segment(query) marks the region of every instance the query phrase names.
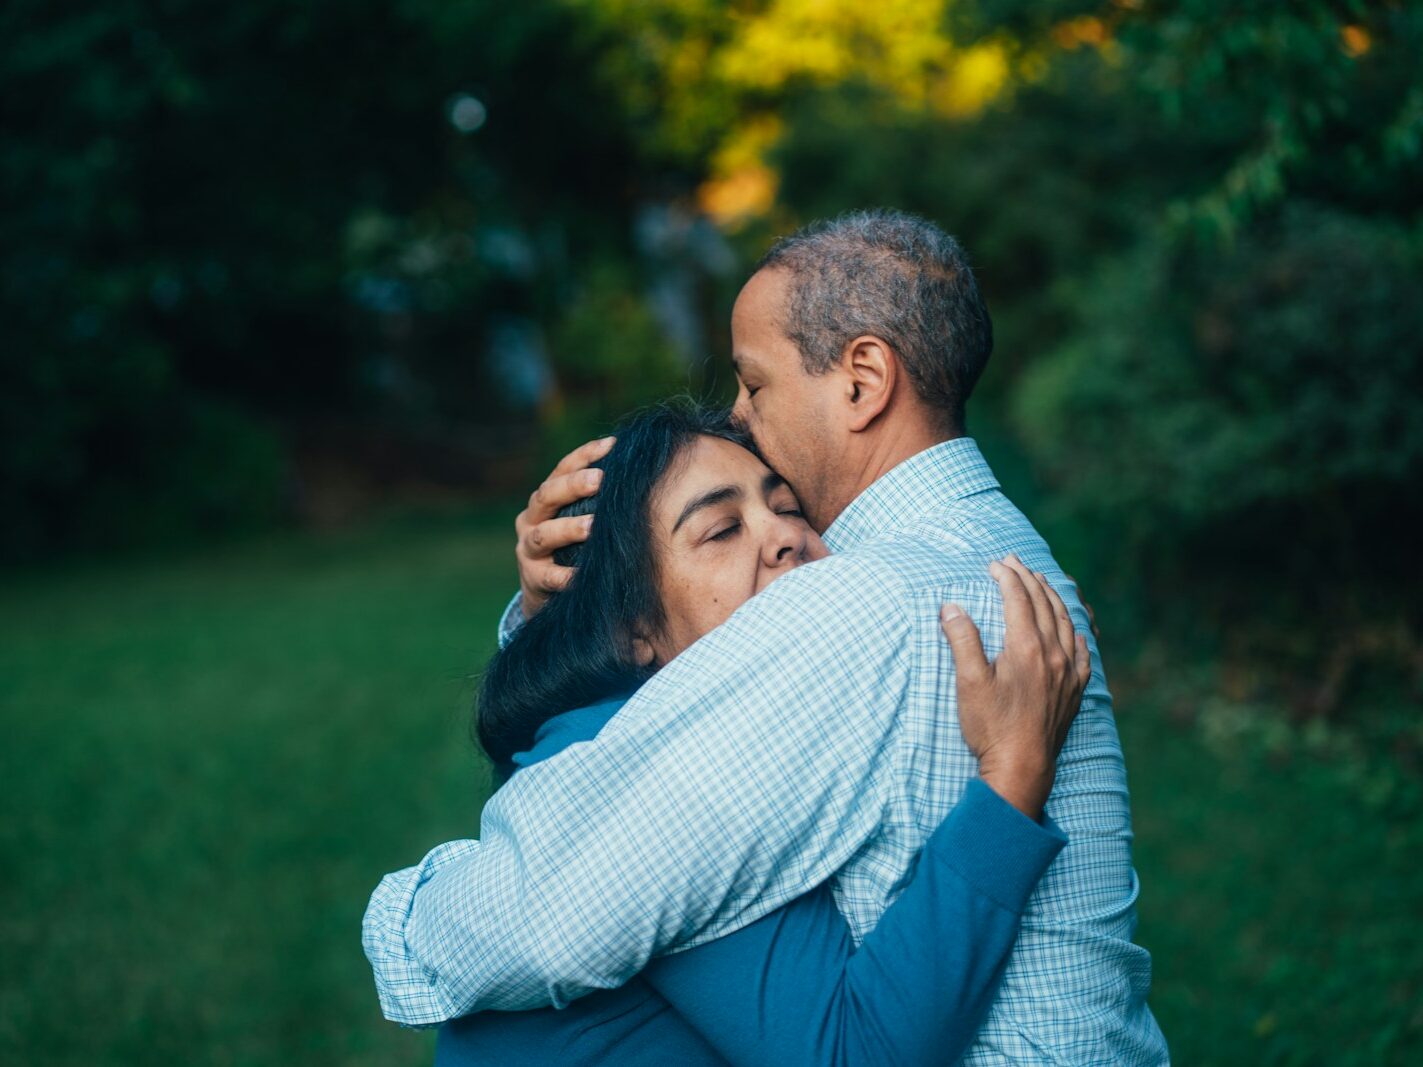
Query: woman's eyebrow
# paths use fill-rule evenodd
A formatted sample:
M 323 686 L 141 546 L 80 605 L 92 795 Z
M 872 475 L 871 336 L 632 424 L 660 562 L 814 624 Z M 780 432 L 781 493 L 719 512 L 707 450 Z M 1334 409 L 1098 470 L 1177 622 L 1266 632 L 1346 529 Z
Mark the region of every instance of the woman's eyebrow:
M 728 484 L 714 488 L 695 497 L 686 504 L 672 528 L 674 534 L 693 514 L 702 509 L 743 497 L 742 487 Z
M 777 489 L 788 484 L 782 476 L 772 471 L 763 477 L 762 488 L 763 496 L 768 496 Z

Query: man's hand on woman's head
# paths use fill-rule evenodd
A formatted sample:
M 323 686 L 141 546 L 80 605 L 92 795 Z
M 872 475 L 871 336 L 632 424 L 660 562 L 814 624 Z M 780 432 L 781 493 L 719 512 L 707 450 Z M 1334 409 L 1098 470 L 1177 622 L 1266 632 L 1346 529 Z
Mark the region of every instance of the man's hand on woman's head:
M 1033 819 L 1039 818 L 1054 781 L 1056 760 L 1077 713 L 1090 675 L 1090 659 L 1085 638 L 1076 634 L 1065 604 L 1044 578 L 1012 556 L 989 566 L 1003 596 L 1006 628 L 1004 649 L 991 664 L 985 656 L 977 627 L 959 606 L 947 603 L 941 611 L 941 624 L 955 660 L 960 727 L 966 743 L 979 759 L 981 778 L 1004 798 Z
M 596 493 L 601 483 L 602 471 L 588 466 L 607 455 L 615 440 L 612 436 L 585 443 L 564 457 L 531 496 L 528 505 L 515 519 L 516 551 L 523 613 L 527 620 L 543 606 L 551 593 L 562 590 L 573 576 L 573 569 L 556 563 L 552 556 L 558 549 L 587 540 L 593 516 L 558 518 L 558 512 L 566 506 Z

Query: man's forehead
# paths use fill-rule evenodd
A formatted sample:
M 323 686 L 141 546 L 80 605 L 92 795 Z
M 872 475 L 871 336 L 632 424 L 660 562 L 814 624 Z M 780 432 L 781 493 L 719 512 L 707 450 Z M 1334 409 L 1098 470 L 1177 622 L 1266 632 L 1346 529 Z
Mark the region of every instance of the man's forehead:
M 750 372 L 761 373 L 780 363 L 787 353 L 782 351 L 789 343 L 783 328 L 785 302 L 788 294 L 789 273 L 783 270 L 768 268 L 754 274 L 742 288 L 732 313 L 732 361 L 738 375 Z
M 733 320 L 739 316 L 779 316 L 787 298 L 791 280 L 790 272 L 781 268 L 771 267 L 759 270 L 748 279 L 739 293 L 733 309 Z

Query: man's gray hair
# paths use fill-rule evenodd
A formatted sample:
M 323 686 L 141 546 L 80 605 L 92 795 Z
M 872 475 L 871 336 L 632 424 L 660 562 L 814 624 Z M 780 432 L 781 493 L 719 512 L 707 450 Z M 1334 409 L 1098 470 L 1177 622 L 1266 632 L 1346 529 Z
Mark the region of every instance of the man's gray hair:
M 871 335 L 886 341 L 898 356 L 921 400 L 943 413 L 950 430 L 962 432 L 965 406 L 992 351 L 992 322 L 963 249 L 956 240 L 930 221 L 906 213 L 885 209 L 854 212 L 813 223 L 777 241 L 757 265 L 757 270 L 771 268 L 788 271 L 791 277 L 785 333 L 799 349 L 807 372 L 822 375 L 839 363 L 845 346 L 858 336 Z

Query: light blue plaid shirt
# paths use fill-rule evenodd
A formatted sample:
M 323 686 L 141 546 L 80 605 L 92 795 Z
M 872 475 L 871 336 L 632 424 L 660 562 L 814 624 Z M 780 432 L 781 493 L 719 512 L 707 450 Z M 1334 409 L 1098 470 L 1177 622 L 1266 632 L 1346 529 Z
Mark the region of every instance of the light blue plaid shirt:
M 412 1026 L 436 1023 L 471 1011 L 560 1004 L 594 989 L 619 986 L 656 954 L 686 948 L 743 927 L 827 879 L 858 941 L 903 888 L 922 844 L 958 800 L 977 766 L 958 729 L 952 659 L 937 618 L 943 601 L 960 603 L 979 624 L 990 656 L 1001 648 L 1005 622 L 988 563 L 1013 551 L 1057 586 L 1082 633 L 1090 632 L 1077 594 L 1025 517 L 1005 497 L 973 440 L 962 438 L 927 449 L 880 478 L 848 507 L 824 536 L 835 555 L 783 576 L 650 680 L 599 735 L 519 774 L 484 807 L 480 841 L 452 842 L 380 882 L 365 916 L 364 941 L 386 1017 Z M 1092 679 L 1061 758 L 1048 810 L 1069 841 L 1031 899 L 1000 993 L 965 1064 L 1157 1064 L 1167 1062 L 1166 1044 L 1147 1007 L 1150 956 L 1133 942 L 1136 894 L 1126 774 L 1095 642 Z

